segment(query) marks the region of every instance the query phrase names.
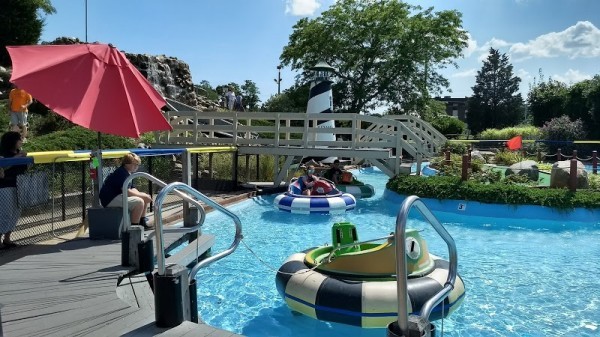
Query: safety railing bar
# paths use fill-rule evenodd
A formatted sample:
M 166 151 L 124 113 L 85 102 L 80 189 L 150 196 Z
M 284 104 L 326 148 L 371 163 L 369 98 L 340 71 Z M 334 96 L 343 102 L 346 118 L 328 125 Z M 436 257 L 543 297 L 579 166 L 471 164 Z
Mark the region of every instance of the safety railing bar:
M 162 189 L 156 197 L 156 206 L 155 219 L 156 227 L 155 232 L 157 236 L 157 245 L 159 245 L 157 253 L 158 275 L 164 275 L 165 271 L 165 264 L 164 249 L 162 241 L 163 232 L 162 221 L 157 214 L 161 212 L 163 200 L 168 193 L 172 190 L 179 189 L 185 190 L 189 194 L 203 202 L 214 209 L 223 213 L 234 220 L 236 231 L 234 240 L 228 249 L 199 262 L 190 270 L 189 277 L 190 281 L 194 279 L 199 269 L 211 263 L 221 259 L 231 254 L 237 247 L 242 238 L 242 231 L 241 222 L 235 214 L 211 199 L 200 192 L 185 184 L 180 182 L 173 182 Z
M 396 221 L 395 238 L 397 243 L 405 242 L 405 230 L 409 212 L 414 205 L 424 217 L 434 228 L 446 243 L 448 247 L 450 264 L 446 283 L 442 289 L 425 303 L 421 310 L 421 316 L 428 319 L 434 306 L 444 299 L 448 292 L 452 290 L 457 271 L 457 256 L 455 243 L 451 236 L 427 207 L 418 197 L 413 195 L 406 198 L 403 203 L 398 213 Z M 400 334 L 407 336 L 409 335 L 408 324 L 408 308 L 407 279 L 406 256 L 406 249 L 405 244 L 396 244 L 397 269 L 396 271 L 398 299 L 398 314 L 397 321 Z
M 195 232 L 201 229 L 202 227 L 202 222 L 199 222 L 199 224 L 195 226 L 191 227 L 177 228 L 163 228 L 163 232 L 174 233 L 190 233 Z M 154 238 L 156 235 L 156 231 L 150 232 L 146 237 L 148 240 Z
M 167 183 L 145 172 L 136 172 L 131 174 L 124 182 L 122 186 L 122 190 L 123 196 L 127 196 L 127 192 L 129 183 L 135 178 L 142 177 L 147 179 L 158 185 L 162 188 L 166 188 Z M 206 215 L 206 213 L 203 206 L 199 202 L 188 195 L 179 191 L 175 190 L 174 193 L 185 201 L 192 204 L 198 206 L 198 212 L 200 213 L 200 217 L 198 223 L 203 225 Z M 123 226 L 127 226 L 130 222 L 130 218 L 129 216 L 127 198 L 124 197 L 122 205 L 123 211 Z M 155 212 L 155 220 L 157 212 Z

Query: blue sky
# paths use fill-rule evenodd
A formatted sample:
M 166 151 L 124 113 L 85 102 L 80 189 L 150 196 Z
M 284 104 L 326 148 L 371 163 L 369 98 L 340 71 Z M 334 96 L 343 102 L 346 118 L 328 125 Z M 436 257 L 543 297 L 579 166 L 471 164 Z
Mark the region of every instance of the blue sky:
M 88 0 L 88 41 L 110 43 L 127 52 L 172 56 L 189 63 L 194 84 L 206 79 L 214 86 L 231 82 L 243 83 L 247 78 L 258 84 L 263 102 L 277 92 L 276 76 L 279 57 L 296 21 L 303 17 L 314 17 L 329 7 L 335 0 Z M 510 56 L 516 74 L 522 78 L 521 90 L 524 97 L 541 67 L 543 75 L 568 83 L 574 83 L 600 73 L 600 0 L 410 0 L 409 3 L 426 7 L 434 6 L 435 10 L 455 9 L 463 13 L 463 27 L 470 35 L 469 47 L 464 50 L 464 57 L 457 59 L 459 69 L 450 68 L 441 72 L 450 80 L 452 93 L 443 93 L 456 97 L 471 95 L 476 73 L 491 46 Z M 47 16 L 42 41 L 50 41 L 60 36 L 76 37 L 85 40 L 85 0 L 51 0 L 58 13 Z M 295 74 L 285 67 L 282 71 L 282 90 L 293 84 Z

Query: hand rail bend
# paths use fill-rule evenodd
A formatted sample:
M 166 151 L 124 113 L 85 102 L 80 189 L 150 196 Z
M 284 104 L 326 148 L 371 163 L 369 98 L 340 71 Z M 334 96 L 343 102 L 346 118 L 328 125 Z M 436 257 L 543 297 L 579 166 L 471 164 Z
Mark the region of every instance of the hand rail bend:
M 407 290 L 406 245 L 404 243 L 406 239 L 405 232 L 409 212 L 414 205 L 425 218 L 433 227 L 446 243 L 449 251 L 449 270 L 447 279 L 444 287 L 424 304 L 421 310 L 421 317 L 428 319 L 433 308 L 443 300 L 454 287 L 454 283 L 457 275 L 457 253 L 455 243 L 453 239 L 443 226 L 419 198 L 413 195 L 406 198 L 403 203 L 397 216 L 396 223 L 395 237 L 396 243 L 397 275 L 398 307 L 398 324 L 401 335 L 409 336 L 408 323 L 408 310 L 407 306 L 408 300 Z
M 129 176 L 124 182 L 122 186 L 122 192 L 123 196 L 127 196 L 128 187 L 130 182 L 134 179 L 139 177 L 143 177 L 149 180 L 163 188 L 167 186 L 167 184 L 161 180 L 147 173 L 143 172 L 136 172 L 129 175 Z M 198 211 L 200 215 L 198 225 L 193 227 L 185 228 L 184 231 L 189 232 L 199 229 L 204 222 L 206 214 L 204 209 L 202 205 L 196 200 L 186 194 L 178 191 L 173 192 L 184 200 L 194 205 L 198 206 Z M 123 210 L 123 223 L 125 227 L 130 223 L 130 219 L 128 209 L 128 203 L 127 198 L 123 198 L 122 208 Z M 157 214 L 162 222 L 162 219 L 159 212 L 154 211 L 155 220 L 155 224 L 156 222 Z M 169 229 L 168 232 L 175 231 L 181 231 L 181 229 Z
M 180 182 L 173 182 L 162 189 L 156 197 L 156 203 L 155 220 L 157 220 L 155 230 L 157 237 L 157 242 L 159 246 L 157 249 L 158 275 L 164 275 L 165 271 L 165 261 L 162 234 L 163 230 L 162 225 L 162 219 L 156 217 L 161 212 L 163 200 L 168 193 L 173 190 L 181 189 L 215 209 L 220 211 L 234 220 L 236 230 L 234 240 L 229 248 L 217 254 L 199 262 L 192 268 L 189 274 L 189 280 L 192 281 L 195 277 L 199 269 L 225 257 L 229 255 L 235 251 L 241 240 L 243 238 L 241 222 L 236 215 L 200 192 L 185 184 Z

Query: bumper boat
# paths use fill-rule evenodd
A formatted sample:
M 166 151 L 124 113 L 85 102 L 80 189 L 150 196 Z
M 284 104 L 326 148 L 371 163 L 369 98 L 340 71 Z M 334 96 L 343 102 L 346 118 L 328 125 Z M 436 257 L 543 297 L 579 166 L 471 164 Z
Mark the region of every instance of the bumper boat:
M 356 204 L 356 198 L 351 194 L 347 193 L 343 193 L 330 181 L 322 178 L 315 183 L 310 196 L 306 195 L 302 195 L 302 188 L 298 179 L 294 179 L 289 183 L 288 191 L 277 196 L 274 201 L 275 206 L 283 211 L 300 214 L 322 213 L 339 214 L 355 208 Z
M 348 193 L 352 194 L 356 198 L 369 198 L 375 195 L 375 190 L 373 186 L 369 184 L 366 184 L 360 181 L 350 172 L 344 171 L 340 178 L 340 182 L 336 185 L 339 190 L 344 193 Z
M 292 255 L 284 262 L 276 276 L 276 284 L 278 291 L 290 309 L 316 319 L 369 328 L 385 327 L 391 322 L 397 320 L 396 262 L 393 236 L 386 237 L 384 243 L 378 244 L 371 240 L 360 243 L 353 223 L 334 223 L 332 230 L 332 245 L 313 248 Z M 407 290 L 409 298 L 408 313 L 418 313 L 427 301 L 444 287 L 449 271 L 449 262 L 428 253 L 427 245 L 416 230 L 406 229 L 406 253 L 408 279 Z M 459 307 L 465 295 L 464 283 L 457 274 L 453 289 L 446 299 L 434 308 L 429 319 L 436 320 L 447 316 Z

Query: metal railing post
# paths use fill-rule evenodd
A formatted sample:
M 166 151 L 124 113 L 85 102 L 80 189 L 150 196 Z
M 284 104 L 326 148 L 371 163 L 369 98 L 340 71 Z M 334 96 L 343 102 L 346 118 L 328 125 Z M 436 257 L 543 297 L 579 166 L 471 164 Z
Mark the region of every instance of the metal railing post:
M 454 285 L 457 275 L 457 254 L 455 242 L 451 236 L 423 202 L 415 195 L 406 197 L 397 215 L 395 234 L 394 233 L 397 265 L 396 274 L 397 282 L 398 304 L 398 313 L 397 322 L 393 322 L 388 325 L 388 335 L 395 335 L 394 326 L 396 323 L 399 331 L 396 335 L 409 337 L 408 318 L 407 270 L 406 264 L 405 231 L 409 213 L 412 207 L 416 207 L 423 216 L 427 222 L 429 222 L 447 245 L 449 254 L 449 262 L 448 275 L 443 288 L 422 306 L 420 316 L 428 320 L 433 308 L 446 298 L 450 292 L 454 289 Z

